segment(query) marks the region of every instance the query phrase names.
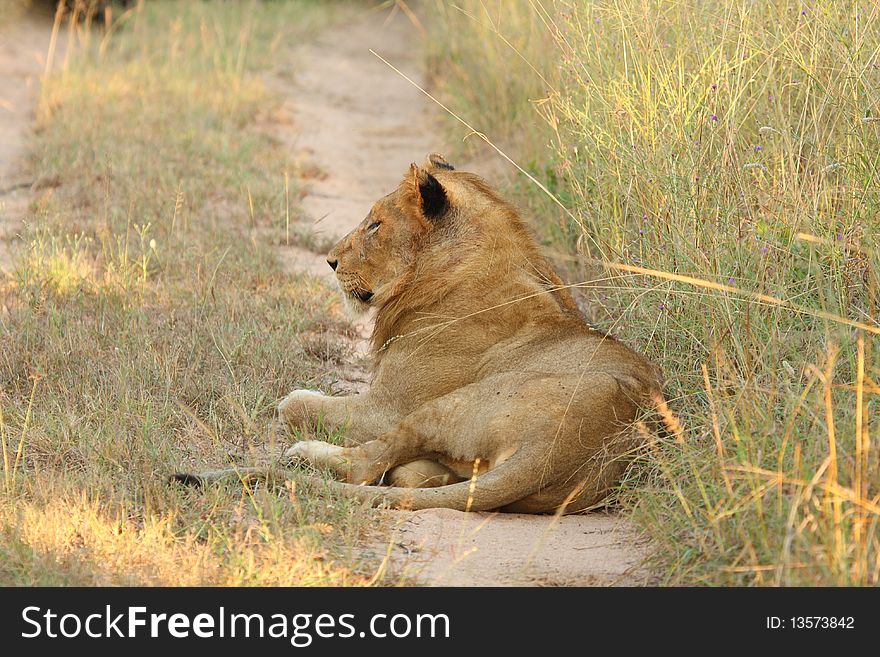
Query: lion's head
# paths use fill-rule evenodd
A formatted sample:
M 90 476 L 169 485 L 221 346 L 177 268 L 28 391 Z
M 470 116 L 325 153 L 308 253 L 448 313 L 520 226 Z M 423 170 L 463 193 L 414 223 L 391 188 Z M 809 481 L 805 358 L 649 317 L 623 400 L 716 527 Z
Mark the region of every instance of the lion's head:
M 417 256 L 433 231 L 437 230 L 447 214 L 452 210 L 446 191 L 438 178 L 454 170 L 441 155 L 431 154 L 423 166 L 412 164 L 410 170 L 396 190 L 378 201 L 359 225 L 336 244 L 328 254 L 327 261 L 334 270 L 340 286 L 350 307 L 363 312 L 373 306 L 380 306 L 406 284 L 416 263 Z
M 356 312 L 377 311 L 371 343 L 376 358 L 390 339 L 399 339 L 401 317 L 414 313 L 421 315 L 420 328 L 427 332 L 435 321 L 427 318 L 450 293 L 458 300 L 454 304 L 455 315 L 477 317 L 488 322 L 513 325 L 532 319 L 535 304 L 550 303 L 566 312 L 579 313 L 570 293 L 539 251 L 540 247 L 518 212 L 478 175 L 454 169 L 443 157 L 432 153 L 422 166 L 412 165 L 397 189 L 377 202 L 363 221 L 330 251 L 327 262 L 333 267 L 349 308 Z M 535 299 L 529 304 L 512 302 L 519 297 Z M 481 315 L 483 308 L 496 307 L 491 315 Z

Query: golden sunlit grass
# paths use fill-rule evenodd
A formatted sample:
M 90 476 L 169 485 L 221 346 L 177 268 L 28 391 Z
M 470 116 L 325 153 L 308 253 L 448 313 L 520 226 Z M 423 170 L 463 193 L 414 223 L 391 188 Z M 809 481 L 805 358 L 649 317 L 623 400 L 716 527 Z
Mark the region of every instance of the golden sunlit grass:
M 504 139 L 530 126 L 526 140 L 515 139 L 518 160 L 576 215 L 573 219 L 533 191 L 529 206 L 539 212 L 541 233 L 557 248 L 582 255 L 567 260 L 570 274 L 586 282 L 590 318 L 648 354 L 664 368 L 671 407 L 684 418 L 686 441 L 655 440 L 625 481 L 623 499 L 656 547 L 656 561 L 668 583 L 877 585 L 880 581 L 880 463 L 876 434 L 880 372 L 878 298 L 878 160 L 880 40 L 877 3 L 718 3 L 687 0 L 498 3 L 467 0 L 437 6 L 433 43 L 450 47 L 448 64 L 436 68 L 448 91 L 445 101 L 476 129 Z
M 21 585 L 146 585 L 187 586 L 207 584 L 237 586 L 264 585 L 363 585 L 367 580 L 339 563 L 325 544 L 337 529 L 327 522 L 307 523 L 304 518 L 288 517 L 282 506 L 291 507 L 289 500 L 263 490 L 233 506 L 227 497 L 207 499 L 211 494 L 195 495 L 193 500 L 203 519 L 199 526 L 183 533 L 192 510 L 146 514 L 116 502 L 99 501 L 76 485 L 41 490 L 15 508 L 5 506 L 0 515 L 3 562 L 0 566 L 1 579 Z M 296 533 L 277 523 L 296 524 Z M 254 508 L 264 513 L 262 517 L 254 515 Z
M 0 495 L 0 582 L 7 584 L 367 584 L 373 569 L 353 547 L 374 518 L 360 506 L 323 491 L 230 487 L 189 490 L 166 485 L 168 473 L 266 460 L 286 438 L 273 429 L 274 404 L 292 388 L 330 386 L 338 356 L 314 348 L 315 336 L 331 336 L 346 329 L 330 295 L 315 282 L 282 274 L 273 258 L 271 243 L 283 239 L 287 212 L 285 179 L 289 166 L 281 149 L 264 129 L 281 102 L 261 84 L 259 72 L 290 64 L 289 45 L 327 21 L 335 10 L 329 3 L 146 2 L 108 33 L 71 26 L 72 51 L 43 84 L 32 164 L 36 193 L 27 230 L 16 245 L 16 268 L 0 285 L 0 434 L 3 444 L 3 489 Z

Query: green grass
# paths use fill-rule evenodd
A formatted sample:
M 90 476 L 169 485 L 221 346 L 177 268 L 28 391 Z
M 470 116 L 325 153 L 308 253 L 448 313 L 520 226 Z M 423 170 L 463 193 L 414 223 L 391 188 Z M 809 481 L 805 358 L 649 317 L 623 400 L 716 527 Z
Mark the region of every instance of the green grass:
M 474 0 L 455 3 L 477 21 L 444 3 L 435 10 L 435 49 L 451 43 L 453 64 L 438 68 L 454 110 L 491 138 L 510 139 L 516 154 L 571 211 L 571 216 L 545 200 L 528 202 L 548 243 L 564 254 L 569 273 L 589 294 L 590 319 L 653 358 L 665 370 L 667 395 L 688 429 L 683 445 L 663 438 L 650 445 L 624 484 L 622 501 L 656 546 L 655 563 L 666 584 L 873 585 L 880 583 L 880 466 L 876 423 L 880 399 L 878 161 L 880 35 L 874 27 L 880 11 L 875 3 L 788 2 L 724 3 L 690 0 L 488 3 Z M 539 111 L 546 123 L 532 128 Z M 535 108 L 534 97 L 550 99 Z M 532 200 L 543 195 L 531 186 Z
M 271 135 L 280 102 L 261 81 L 259 73 L 291 66 L 290 46 L 333 18 L 337 7 L 327 3 L 197 3 L 149 1 L 106 40 L 103 31 L 81 32 L 69 64 L 43 83 L 32 165 L 37 191 L 13 275 L 0 282 L 0 425 L 4 462 L 0 510 L 0 584 L 364 584 L 374 570 L 353 547 L 374 520 L 361 506 L 293 483 L 283 490 L 228 488 L 189 490 L 165 485 L 167 473 L 268 459 L 285 439 L 273 429 L 274 404 L 296 387 L 328 387 L 338 374 L 332 353 L 314 348 L 315 336 L 336 336 L 346 328 L 335 297 L 315 281 L 281 274 L 271 251 L 285 233 L 285 172 L 294 170 Z

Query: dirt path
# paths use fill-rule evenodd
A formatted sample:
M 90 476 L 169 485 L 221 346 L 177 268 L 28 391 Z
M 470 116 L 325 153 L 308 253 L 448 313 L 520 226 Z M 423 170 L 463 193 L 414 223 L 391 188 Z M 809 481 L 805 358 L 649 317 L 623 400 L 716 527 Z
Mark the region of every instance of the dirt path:
M 312 242 L 324 246 L 344 235 L 364 217 L 374 201 L 395 187 L 411 161 L 421 161 L 429 151 L 445 151 L 437 115 L 424 96 L 368 52 L 371 47 L 417 81 L 423 80 L 421 47 L 417 30 L 402 13 L 368 12 L 326 31 L 311 43 L 300 48 L 295 68 L 299 73 L 293 81 L 279 78 L 273 82 L 286 97 L 285 110 L 292 119 L 291 131 L 283 137 L 308 177 L 299 181 L 305 193 L 301 200 Z M 600 513 L 560 518 L 511 514 L 463 513 L 446 510 L 429 510 L 418 512 L 388 512 L 388 531 L 369 548 L 378 554 L 388 553 L 388 577 L 437 585 L 602 585 L 643 583 L 647 576 L 640 566 L 645 551 L 622 518 Z M 290 271 L 311 273 L 333 281 L 322 252 L 292 247 L 279 247 L 280 258 Z M 353 390 L 364 390 L 363 380 L 352 386 Z M 368 335 L 369 326 L 361 326 L 361 336 Z
M 11 241 L 19 231 L 31 195 L 30 188 L 33 182 L 25 162 L 26 148 L 40 77 L 44 70 L 52 24 L 51 17 L 30 13 L 0 28 L 0 274 L 10 269 L 12 256 Z

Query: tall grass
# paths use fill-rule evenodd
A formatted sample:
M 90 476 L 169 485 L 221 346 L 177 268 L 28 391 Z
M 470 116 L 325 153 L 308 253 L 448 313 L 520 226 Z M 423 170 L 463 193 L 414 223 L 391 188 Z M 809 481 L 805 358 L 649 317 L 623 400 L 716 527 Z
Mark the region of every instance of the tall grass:
M 513 53 L 496 68 L 491 53 L 511 48 L 498 37 L 487 46 L 486 24 L 503 25 L 503 8 L 476 1 L 455 3 L 469 14 L 487 16 L 467 33 L 458 18 L 440 23 L 434 42 L 465 40 L 476 55 L 448 73 L 447 85 L 492 97 L 503 80 L 516 80 L 504 111 L 461 97 L 458 111 L 491 137 L 499 122 L 502 135 L 517 130 L 518 113 L 528 111 L 534 86 L 544 84 L 549 102 L 540 105 L 551 147 L 537 150 L 533 140 L 524 142 L 522 158 L 548 162 L 544 180 L 573 212 L 573 218 L 546 205 L 543 230 L 560 251 L 575 252 L 594 321 L 649 355 L 664 368 L 670 401 L 687 425 L 687 441 L 654 440 L 625 484 L 624 500 L 655 543 L 657 562 L 669 583 L 874 585 L 880 582 L 880 468 L 875 436 L 880 392 L 878 289 L 878 160 L 880 40 L 877 3 L 787 2 L 719 3 L 697 0 L 600 0 L 514 3 L 520 16 L 504 39 L 530 55 L 515 75 L 501 68 L 522 60 Z M 537 26 L 555 47 L 535 49 Z
M 268 458 L 284 438 L 273 430 L 274 403 L 292 388 L 328 386 L 335 378 L 334 363 L 316 352 L 308 337 L 344 331 L 343 315 L 316 281 L 283 275 L 271 253 L 284 234 L 286 156 L 271 135 L 281 102 L 261 81 L 260 73 L 291 65 L 290 45 L 331 18 L 334 6 L 315 3 L 196 3 L 147 2 L 109 33 L 72 26 L 73 52 L 42 85 L 32 166 L 37 190 L 13 275 L 0 282 L 0 401 L 4 483 L 0 498 L 0 583 L 13 584 L 365 584 L 369 571 L 351 547 L 372 518 L 357 505 L 290 485 L 286 490 L 228 488 L 188 491 L 166 485 L 168 472 Z
M 442 38 L 429 39 L 427 51 L 429 71 L 437 87 L 441 85 L 453 108 L 467 108 L 475 116 L 492 118 L 492 139 L 500 142 L 517 141 L 520 151 L 527 140 L 533 152 L 544 145 L 545 123 L 536 109 L 546 102 L 555 85 L 552 71 L 549 80 L 539 66 L 547 52 L 553 52 L 554 38 L 537 19 L 528 2 L 450 2 L 435 0 L 428 5 L 432 13 L 432 25 L 442 25 Z

